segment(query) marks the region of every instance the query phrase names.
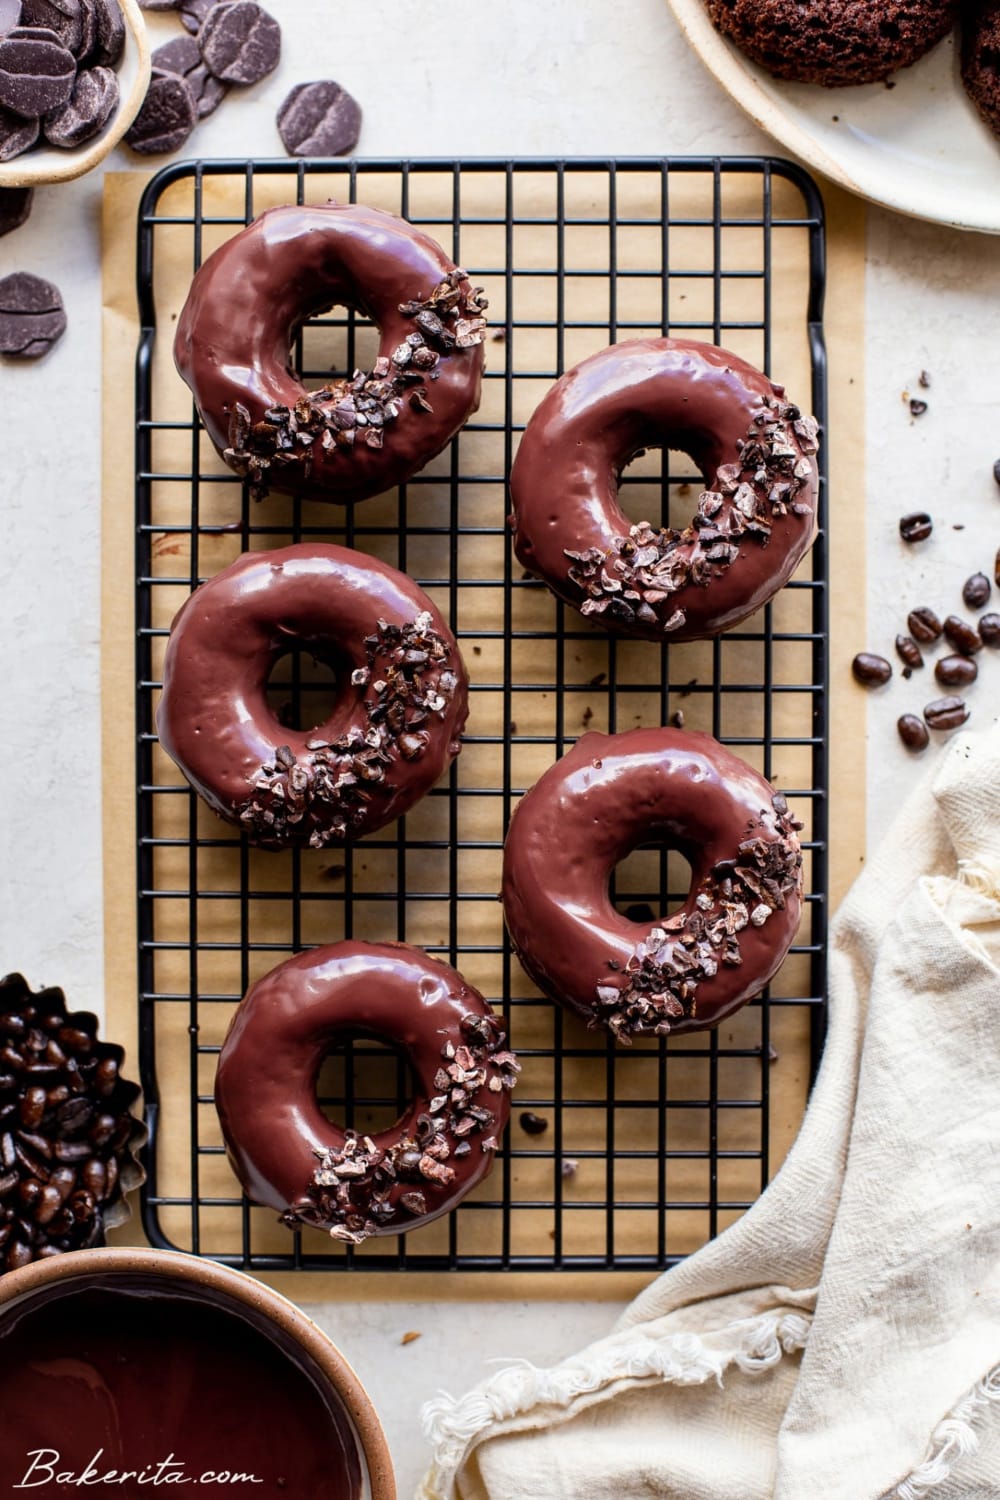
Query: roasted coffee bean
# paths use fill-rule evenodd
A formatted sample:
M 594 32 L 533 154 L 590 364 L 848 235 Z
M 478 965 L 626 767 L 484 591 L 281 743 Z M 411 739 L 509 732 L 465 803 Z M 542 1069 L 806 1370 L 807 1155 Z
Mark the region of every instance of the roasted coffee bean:
M 955 649 L 965 655 L 972 655 L 982 649 L 982 642 L 977 630 L 970 624 L 959 617 L 952 615 L 946 618 L 943 628 L 945 636 Z
M 963 601 L 968 608 L 975 610 L 981 609 L 990 598 L 991 590 L 990 580 L 983 573 L 979 572 L 970 576 L 965 582 L 962 592 Z
M 286 150 L 291 156 L 306 157 L 314 156 L 327 157 L 346 155 L 355 148 L 360 134 L 362 115 L 360 105 L 341 85 L 332 81 L 317 81 L 296 85 L 287 96 L 278 111 L 277 127 Z
M 56 1113 L 56 1119 L 60 1128 L 65 1134 L 69 1135 L 86 1128 L 90 1123 L 94 1114 L 93 1106 L 88 1100 L 77 1095 L 60 1106 Z
M 171 152 L 181 147 L 191 134 L 197 119 L 197 105 L 193 92 L 185 79 L 179 75 L 163 73 L 153 77 L 141 109 L 125 137 L 127 144 L 137 153 L 146 155 Z
M 915 640 L 910 635 L 897 635 L 895 645 L 897 653 L 906 666 L 912 669 L 922 668 L 924 664 L 923 656 Z
M 17 37 L 16 33 L 0 40 L 0 106 L 28 119 L 37 119 L 48 112 L 62 107 L 70 99 L 76 74 L 76 65 L 72 53 L 57 42 L 39 38 Z
M 178 75 L 184 78 L 193 94 L 199 119 L 205 118 L 214 112 L 229 91 L 229 85 L 214 77 L 203 63 L 198 43 L 195 36 L 178 36 L 154 51 L 152 58 L 154 71 Z
M 62 1026 L 57 1030 L 56 1035 L 60 1044 L 70 1052 L 74 1052 L 80 1055 L 87 1055 L 93 1050 L 94 1039 L 91 1034 L 78 1028 Z
M 15 1240 L 8 1248 L 5 1260 L 7 1270 L 16 1270 L 30 1263 L 33 1257 L 30 1246 L 19 1241 Z
M 109 1097 L 113 1093 L 118 1081 L 118 1065 L 113 1057 L 108 1056 L 101 1059 L 97 1066 L 94 1077 L 94 1085 L 99 1095 L 103 1098 Z
M 981 639 L 986 646 L 994 647 L 1000 645 L 1000 614 L 989 613 L 982 616 L 977 623 L 978 631 Z
M 0 280 L 0 354 L 10 357 L 35 358 L 45 353 L 62 335 L 66 327 L 66 317 L 60 293 L 54 285 L 29 273 L 17 272 Z
M 957 728 L 966 722 L 969 717 L 969 708 L 962 699 L 954 696 L 947 696 L 933 701 L 925 706 L 923 712 L 926 723 L 932 729 L 945 730 Z
M 80 1178 L 83 1185 L 93 1196 L 97 1202 L 103 1202 L 107 1192 L 108 1174 L 105 1166 L 98 1158 L 89 1158 L 80 1169 Z
M 863 652 L 856 655 L 852 663 L 852 672 L 856 681 L 861 685 L 871 687 L 885 684 L 892 676 L 892 666 L 885 658 L 871 653 Z
M 62 1199 L 58 1190 L 49 1182 L 42 1187 L 34 1211 L 34 1221 L 40 1225 L 45 1225 L 51 1222 L 62 1206 Z
M 967 687 L 975 681 L 978 675 L 977 663 L 968 657 L 960 655 L 949 655 L 938 660 L 935 666 L 935 678 L 944 687 Z
M 933 524 L 931 516 L 925 512 L 915 512 L 906 515 L 900 519 L 899 526 L 900 535 L 905 542 L 912 543 L 926 539 L 932 534 Z
M 21 1181 L 18 1190 L 18 1200 L 23 1210 L 29 1214 L 33 1213 L 41 1197 L 42 1191 L 42 1183 L 36 1178 L 29 1178 Z
M 926 607 L 919 607 L 910 612 L 907 619 L 908 629 L 915 640 L 924 644 L 928 644 L 938 639 L 942 633 L 943 628 L 939 619 L 933 611 Z
M 21 1098 L 19 1108 L 19 1117 L 22 1125 L 29 1130 L 34 1130 L 41 1122 L 44 1116 L 46 1105 L 46 1091 L 40 1087 L 35 1086 L 27 1088 Z
M 117 109 L 120 99 L 118 77 L 111 68 L 102 66 L 79 72 L 70 101 L 61 109 L 53 112 L 46 117 L 43 126 L 45 137 L 50 144 L 65 149 L 71 149 L 93 138 L 103 130 Z
M 33 189 L 29 187 L 20 188 L 0 188 L 0 237 L 13 231 L 25 223 L 29 216 L 33 201 Z
M 209 11 L 198 35 L 203 61 L 211 73 L 226 82 L 247 86 L 258 82 L 272 72 L 280 60 L 281 48 L 281 32 L 278 23 L 254 0 L 224 0 Z
M 52 1169 L 49 1178 L 49 1185 L 56 1189 L 60 1197 L 60 1201 L 64 1201 L 76 1186 L 77 1170 L 71 1166 L 65 1165 L 58 1165 Z M 88 1162 L 80 1169 L 82 1174 L 87 1170 Z
M 529 1135 L 539 1135 L 545 1133 L 548 1129 L 549 1123 L 547 1119 L 529 1111 L 523 1111 L 519 1117 L 519 1122 L 522 1129 Z

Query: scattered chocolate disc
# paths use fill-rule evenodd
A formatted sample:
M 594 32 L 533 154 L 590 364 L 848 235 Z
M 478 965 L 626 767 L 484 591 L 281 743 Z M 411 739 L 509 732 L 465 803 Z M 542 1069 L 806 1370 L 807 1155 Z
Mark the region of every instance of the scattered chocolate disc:
M 0 0 L 0 36 L 3 36 L 19 25 L 21 17 L 21 0 Z
M 910 634 L 919 642 L 926 644 L 932 643 L 941 636 L 943 627 L 937 615 L 930 609 L 926 607 L 921 607 L 911 611 L 908 616 L 907 621 Z
M 118 0 L 91 0 L 96 18 L 96 39 L 94 49 L 89 61 L 94 65 L 113 67 L 119 62 L 124 49 L 126 33 L 124 19 Z
M 0 40 L 0 105 L 23 117 L 36 119 L 50 111 L 61 107 L 70 99 L 76 74 L 75 62 L 71 52 L 54 42 L 36 38 L 9 36 Z
M 20 227 L 29 217 L 33 200 L 33 189 L 25 186 L 20 188 L 0 188 L 0 237 Z
M 229 91 L 229 85 L 214 77 L 203 63 L 197 40 L 194 36 L 181 35 L 156 49 L 152 55 L 153 71 L 179 75 L 185 79 L 194 97 L 199 120 L 213 113 Z
M 36 143 L 40 133 L 40 123 L 38 119 L 25 119 L 0 107 L 0 163 L 14 159 Z
M 923 712 L 926 723 L 931 729 L 950 729 L 959 727 L 969 719 L 969 708 L 962 699 L 954 696 L 945 696 L 926 705 Z
M 991 592 L 991 583 L 984 573 L 978 572 L 967 579 L 963 587 L 962 593 L 963 601 L 968 608 L 977 610 L 983 607 L 989 599 Z
M 81 55 L 84 38 L 83 5 L 80 0 L 22 0 L 21 26 L 44 28 L 55 34 L 60 44 L 76 56 Z
M 862 652 L 855 656 L 852 663 L 852 672 L 857 682 L 863 686 L 869 687 L 882 685 L 888 682 L 892 675 L 892 665 L 884 658 L 872 653 Z
M 981 639 L 986 646 L 993 647 L 1000 645 L 1000 614 L 989 613 L 982 616 L 978 622 L 978 631 Z
M 17 272 L 0 280 L 0 355 L 21 358 L 37 358 L 46 352 L 64 333 L 67 321 L 60 292 L 53 284 L 29 273 Z
M 69 102 L 63 108 L 48 115 L 43 124 L 44 135 L 51 145 L 63 148 L 73 148 L 98 135 L 105 127 L 119 105 L 120 93 L 117 75 L 110 67 L 99 66 L 79 73 Z
M 920 751 L 926 748 L 929 742 L 929 735 L 927 727 L 920 718 L 912 714 L 905 714 L 897 720 L 897 728 L 900 738 L 905 746 L 912 751 Z
M 316 81 L 297 85 L 291 90 L 278 111 L 277 126 L 286 149 L 290 155 L 301 157 L 328 157 L 346 155 L 356 146 L 360 133 L 362 113 L 357 101 L 334 81 Z
M 981 638 L 975 628 L 969 623 L 954 615 L 946 617 L 943 627 L 944 634 L 955 650 L 965 655 L 970 656 L 981 650 L 982 646 Z
M 950 655 L 940 659 L 935 665 L 935 678 L 944 687 L 967 687 L 975 681 L 978 675 L 978 668 L 975 660 L 963 655 Z
M 924 664 L 923 656 L 918 645 L 912 636 L 899 634 L 896 638 L 895 645 L 897 653 L 904 664 L 912 670 L 922 668 Z
M 201 27 L 198 39 L 205 65 L 218 78 L 230 83 L 248 86 L 258 82 L 272 72 L 281 57 L 281 32 L 277 22 L 253 0 L 225 0 L 212 8 Z
M 155 154 L 171 152 L 181 147 L 191 134 L 197 119 L 197 104 L 192 90 L 184 77 L 170 73 L 162 73 L 153 77 L 142 107 L 125 137 L 126 143 L 136 152 L 142 154 Z
M 899 524 L 899 531 L 902 539 L 906 542 L 911 543 L 924 540 L 932 534 L 933 528 L 933 522 L 931 516 L 925 512 L 915 512 L 901 518 Z

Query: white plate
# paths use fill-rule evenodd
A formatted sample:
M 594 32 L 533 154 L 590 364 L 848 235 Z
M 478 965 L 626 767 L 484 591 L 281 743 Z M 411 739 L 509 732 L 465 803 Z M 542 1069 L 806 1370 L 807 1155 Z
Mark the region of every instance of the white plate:
M 876 84 L 833 89 L 778 80 L 750 61 L 714 29 L 702 0 L 667 0 L 687 40 L 716 79 L 757 124 L 809 164 L 849 190 L 898 211 L 958 227 L 1000 234 L 1000 142 L 981 120 L 960 82 L 955 35 L 946 39 L 916 64 L 895 74 L 895 87 Z

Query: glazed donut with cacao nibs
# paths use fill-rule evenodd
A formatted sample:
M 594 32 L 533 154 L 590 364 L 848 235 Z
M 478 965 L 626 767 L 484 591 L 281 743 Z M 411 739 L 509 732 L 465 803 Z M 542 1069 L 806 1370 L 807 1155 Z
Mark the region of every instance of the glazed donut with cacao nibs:
M 509 1115 L 509 1095 L 520 1067 L 490 1006 L 454 969 L 411 946 L 345 941 L 291 958 L 255 984 L 239 1006 L 220 1053 L 215 1096 L 223 1133 L 234 1169 L 252 1201 L 278 1209 L 288 1227 L 314 1226 L 325 1229 L 337 1240 L 356 1245 L 372 1236 L 406 1232 L 449 1212 L 490 1170 Z M 315 1093 L 323 1059 L 337 1043 L 359 1035 L 384 1041 L 405 1051 L 416 1086 L 414 1097 L 395 1126 L 369 1136 L 337 1127 L 321 1112 Z
M 460 750 L 468 703 L 468 678 L 455 639 L 436 607 L 412 579 L 374 558 L 338 546 L 304 543 L 267 553 L 246 553 L 195 591 L 174 619 L 167 647 L 157 725 L 161 743 L 195 789 L 219 815 L 240 827 L 252 843 L 272 849 L 307 845 L 316 848 L 362 837 L 404 814 L 436 782 Z M 333 709 L 327 722 L 308 730 L 292 730 L 278 722 L 267 701 L 268 678 L 276 661 L 298 645 L 333 667 L 337 677 Z
M 810 0 L 804 5 L 801 0 L 706 0 L 709 16 L 718 30 L 732 39 L 744 54 L 778 78 L 830 86 L 844 86 L 883 81 L 900 68 L 911 65 L 943 39 L 955 22 L 959 9 L 958 0 Z
M 708 638 L 730 628 L 760 608 L 784 585 L 811 544 L 815 529 L 817 424 L 785 398 L 784 388 L 732 353 L 700 342 L 659 338 L 617 344 L 583 361 L 557 381 L 530 419 L 512 468 L 510 484 L 515 552 L 525 569 L 541 577 L 555 594 L 612 632 L 660 641 Z M 691 524 L 680 530 L 631 523 L 618 504 L 619 476 L 633 457 L 650 446 L 685 451 L 702 471 L 706 486 Z
M 347 503 L 362 500 L 408 480 L 442 450 L 479 406 L 486 299 L 432 239 L 398 217 L 379 209 L 333 202 L 320 206 L 271 208 L 213 253 L 196 273 L 178 325 L 174 349 L 176 366 L 190 388 L 210 438 L 231 469 L 249 481 L 257 498 L 274 488 L 301 497 Z M 376 323 L 381 341 L 373 368 L 330 382 L 323 390 L 309 392 L 289 367 L 289 350 L 304 321 L 335 305 L 358 311 Z
M 504 849 L 503 910 L 515 950 L 528 975 L 552 999 L 576 1011 L 593 1026 L 604 1025 L 617 1040 L 710 1028 L 762 991 L 776 973 L 796 933 L 802 905 L 800 842 L 786 802 L 757 772 L 706 734 L 665 729 L 639 729 L 611 736 L 588 732 L 524 797 L 514 812 Z M 692 866 L 688 899 L 673 916 L 636 924 L 616 911 L 608 891 L 613 868 L 639 845 L 659 838 L 681 852 Z

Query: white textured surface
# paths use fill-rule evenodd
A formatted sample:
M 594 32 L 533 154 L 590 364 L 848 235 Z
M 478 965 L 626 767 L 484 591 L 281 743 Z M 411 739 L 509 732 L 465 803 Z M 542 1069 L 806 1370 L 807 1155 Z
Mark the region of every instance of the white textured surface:
M 21 968 L 32 983 L 61 982 L 77 1004 L 101 1008 L 102 944 L 99 783 L 99 181 L 95 178 L 38 193 L 30 224 L 0 242 L 0 275 L 25 268 L 58 281 L 67 306 L 70 330 L 55 351 L 38 365 L 0 368 L 5 445 L 3 546 L 0 550 L 0 758 L 4 767 L 0 851 L 0 969 Z M 306 0 L 270 0 L 284 26 L 285 52 L 279 73 L 254 91 L 232 95 L 190 142 L 199 155 L 278 154 L 274 109 L 294 82 L 331 75 L 355 93 L 366 110 L 363 154 L 697 153 L 767 150 L 767 142 L 711 82 L 683 44 L 662 0 L 610 5 L 603 0 L 470 0 L 462 6 L 412 0 L 369 0 L 361 12 Z M 1000 536 L 1000 499 L 990 469 L 1000 450 L 1000 261 L 996 243 L 872 212 L 869 233 L 868 377 L 869 645 L 889 651 L 902 612 L 919 601 L 951 609 L 966 573 L 989 564 Z M 403 1496 L 410 1494 L 423 1460 L 414 1425 L 421 1393 L 468 1386 L 494 1353 L 553 1359 L 610 1327 L 616 1307 L 553 1302 L 491 1309 L 477 1304 L 333 1306 L 322 1319 L 370 1386 L 393 1442 Z M 933 694 L 898 680 L 871 705 L 869 828 L 877 834 L 919 768 L 897 745 L 891 721 Z M 903 557 L 895 526 L 904 509 L 929 507 L 940 519 L 933 541 Z M 924 367 L 933 375 L 928 414 L 913 424 L 900 398 Z M 973 698 L 978 719 L 996 698 L 1000 662 L 988 662 Z M 108 162 L 119 170 L 138 164 L 121 149 Z M 422 1330 L 422 1339 L 401 1350 L 398 1338 L 409 1329 Z M 173 35 L 177 24 L 157 17 L 156 32 Z

